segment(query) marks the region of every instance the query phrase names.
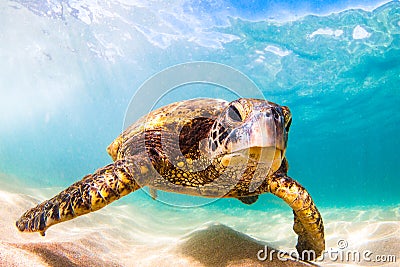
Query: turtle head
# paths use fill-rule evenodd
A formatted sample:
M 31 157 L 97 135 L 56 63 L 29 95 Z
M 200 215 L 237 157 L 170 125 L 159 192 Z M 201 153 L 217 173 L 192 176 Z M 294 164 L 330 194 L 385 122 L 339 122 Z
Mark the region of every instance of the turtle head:
M 220 158 L 222 165 L 230 165 L 245 164 L 250 160 L 262 163 L 269 164 L 272 171 L 274 172 L 279 168 L 284 157 L 287 143 L 289 129 L 291 122 L 291 114 L 289 108 L 281 106 L 265 100 L 241 98 L 230 103 L 223 111 L 213 125 L 210 134 L 206 150 L 211 158 Z

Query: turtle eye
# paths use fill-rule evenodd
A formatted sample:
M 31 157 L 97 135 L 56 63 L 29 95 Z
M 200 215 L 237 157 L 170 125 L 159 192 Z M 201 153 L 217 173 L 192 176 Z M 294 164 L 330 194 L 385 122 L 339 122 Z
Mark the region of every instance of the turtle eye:
M 236 106 L 235 105 L 231 105 L 228 110 L 228 114 L 227 112 L 229 118 L 233 121 L 238 122 L 242 122 L 242 118 L 243 119 L 240 112 Z

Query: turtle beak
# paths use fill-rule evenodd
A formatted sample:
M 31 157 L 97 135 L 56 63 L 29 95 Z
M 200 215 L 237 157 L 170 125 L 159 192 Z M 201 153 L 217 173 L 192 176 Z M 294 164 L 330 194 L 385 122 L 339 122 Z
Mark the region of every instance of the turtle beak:
M 276 147 L 276 130 L 274 120 L 269 117 L 272 117 L 264 113 L 260 113 L 255 119 L 253 124 L 249 130 L 249 147 Z
M 231 140 L 236 140 L 236 142 L 232 142 L 228 144 L 230 154 L 225 156 L 223 163 L 232 165 L 240 164 L 244 164 L 248 159 L 271 166 L 272 171 L 275 171 L 279 168 L 284 157 L 287 140 L 287 134 L 285 128 L 283 117 L 272 108 L 265 111 L 260 112 L 248 119 L 244 128 L 237 129 L 231 133 Z
M 273 110 L 269 109 L 256 115 L 253 119 L 254 122 L 251 126 L 249 130 L 249 147 L 275 148 L 279 150 L 284 151 L 286 147 L 287 135 L 284 128 L 285 128 L 284 122 L 281 117 L 274 114 Z

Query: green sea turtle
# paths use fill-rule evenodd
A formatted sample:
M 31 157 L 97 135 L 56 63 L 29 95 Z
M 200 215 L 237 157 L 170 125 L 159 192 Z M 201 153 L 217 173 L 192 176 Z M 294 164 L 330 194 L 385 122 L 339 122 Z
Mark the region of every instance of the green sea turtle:
M 147 186 L 155 199 L 157 190 L 161 190 L 191 195 L 215 198 L 236 198 L 247 205 L 257 201 L 259 194 L 271 193 L 281 198 L 294 210 L 294 230 L 298 235 L 297 249 L 300 254 L 306 250 L 313 250 L 318 257 L 325 248 L 323 220 L 309 193 L 296 181 L 287 176 L 288 164 L 285 156 L 288 134 L 292 119 L 289 108 L 264 100 L 242 98 L 231 102 L 214 99 L 196 99 L 177 102 L 154 110 L 130 126 L 108 146 L 107 151 L 114 162 L 85 177 L 50 199 L 25 212 L 16 223 L 18 230 L 28 232 L 39 232 L 43 235 L 50 226 L 99 209 L 124 196 L 140 188 Z

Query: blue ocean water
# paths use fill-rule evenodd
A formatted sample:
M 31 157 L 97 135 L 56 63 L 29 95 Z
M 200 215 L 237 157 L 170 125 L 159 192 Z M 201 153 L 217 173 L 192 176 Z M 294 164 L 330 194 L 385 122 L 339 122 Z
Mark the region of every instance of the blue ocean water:
M 177 1 L 170 3 L 159 1 L 111 1 L 103 4 L 90 1 L 37 1 L 19 0 L 0 2 L 0 170 L 2 183 L 9 184 L 10 176 L 19 187 L 64 187 L 112 161 L 104 150 L 122 130 L 125 112 L 132 96 L 139 86 L 151 76 L 167 67 L 186 62 L 199 61 L 211 61 L 232 66 L 246 75 L 261 89 L 267 99 L 290 107 L 293 117 L 287 153 L 290 166 L 289 175 L 303 184 L 311 193 L 318 206 L 382 206 L 398 204 L 400 200 L 399 161 L 400 142 L 398 137 L 400 118 L 400 2 L 358 1 L 248 1 Z M 274 202 L 271 196 L 263 196 L 251 209 L 262 209 Z M 235 200 L 221 200 L 213 205 L 220 208 L 243 205 Z M 134 202 L 142 196 L 138 195 L 123 201 Z

